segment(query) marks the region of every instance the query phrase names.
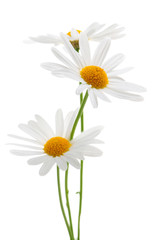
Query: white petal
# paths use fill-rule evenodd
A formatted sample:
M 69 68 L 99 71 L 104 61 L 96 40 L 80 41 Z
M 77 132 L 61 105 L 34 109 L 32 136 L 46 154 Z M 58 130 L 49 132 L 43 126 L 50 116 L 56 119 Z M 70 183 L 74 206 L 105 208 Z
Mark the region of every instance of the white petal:
M 60 64 L 53 63 L 49 62 L 44 62 L 46 63 L 42 63 L 41 66 L 42 67 L 47 70 L 50 71 L 54 71 L 58 70 L 59 71 L 68 69 L 66 67 Z
M 65 161 L 60 157 L 56 157 L 55 160 L 56 158 L 56 162 L 58 166 L 61 170 L 66 171 L 67 169 L 67 162 Z
M 21 147 L 28 148 L 36 150 L 44 150 L 42 149 L 44 148 L 35 146 L 27 145 L 20 144 L 12 143 L 8 143 L 7 145 L 17 146 Z
M 39 126 L 43 131 L 43 133 L 44 131 L 46 135 L 49 139 L 53 137 L 54 137 L 54 133 L 52 129 L 48 123 L 39 115 L 35 115 L 35 117 L 37 121 L 37 123 Z
M 71 31 L 71 39 L 74 40 L 78 40 L 79 38 L 79 32 L 78 34 L 77 30 L 73 29 Z
M 78 160 L 68 155 L 67 154 L 67 158 L 66 156 L 62 156 L 61 159 L 69 163 L 74 167 L 78 169 L 80 169 L 80 164 Z
M 65 155 L 66 157 L 71 155 L 72 157 L 77 159 L 84 160 L 84 155 L 82 153 L 75 150 L 71 150 L 73 149 L 71 148 L 70 147 L 69 152 L 64 153 L 64 157 Z
M 126 68 L 118 70 L 112 71 L 108 73 L 107 74 L 108 78 L 111 77 L 115 77 L 119 75 L 123 74 L 133 69 L 132 67 L 127 67 L 129 68 Z
M 30 39 L 36 42 L 43 43 L 48 43 L 51 44 L 49 43 L 60 44 L 61 42 L 61 41 L 59 37 L 55 35 L 47 34 L 48 35 L 43 35 L 36 37 L 30 37 Z
M 39 134 L 31 129 L 28 125 L 24 124 L 19 124 L 19 128 L 26 133 L 34 138 L 39 142 L 43 144 L 46 142 L 45 138 L 44 138 Z
M 28 120 L 28 125 L 30 128 L 31 129 L 39 134 L 46 140 L 47 140 L 47 137 L 45 133 L 38 125 L 35 121 L 30 120 L 29 122 Z
M 43 176 L 47 174 L 51 169 L 55 163 L 55 160 L 52 156 L 52 159 L 50 159 L 47 161 L 43 163 L 42 167 L 41 167 L 39 172 L 40 176 Z
M 52 157 L 47 155 L 42 155 L 44 156 L 40 156 L 38 157 L 32 158 L 27 161 L 29 165 L 38 165 L 43 163 L 47 161 L 52 159 Z
M 73 61 L 71 61 L 66 57 L 59 51 L 55 48 L 52 48 L 52 51 L 57 58 L 62 62 L 69 68 L 73 69 L 73 70 L 77 71 L 78 69 L 76 65 L 71 62 Z
M 91 86 L 87 84 L 80 84 L 76 90 L 76 94 L 78 94 L 78 95 L 82 93 L 85 89 L 89 89 Z
M 133 101 L 143 101 L 143 97 L 139 95 L 129 93 L 125 92 L 121 92 L 116 90 L 111 89 L 107 87 L 107 88 L 104 89 L 105 92 L 113 96 L 121 99 L 125 99 Z
M 85 81 L 81 78 L 80 74 L 70 69 L 64 69 L 62 70 L 62 69 L 60 70 L 52 71 L 52 74 L 58 77 L 67 78 L 65 77 L 70 78 L 76 81 L 80 82 L 84 82 Z
M 112 70 L 120 64 L 125 58 L 126 57 L 122 54 L 116 54 L 116 55 L 106 61 L 103 65 L 103 67 L 106 71 L 106 73 L 110 72 Z
M 11 134 L 8 134 L 8 136 L 13 138 L 18 139 L 29 142 L 33 142 L 31 143 L 37 144 L 43 146 L 43 144 L 35 140 L 30 139 L 19 136 Z
M 109 84 L 109 88 L 112 89 L 120 91 L 126 91 L 141 92 L 145 92 L 146 90 L 145 88 L 139 85 L 127 82 L 123 82 L 125 81 L 121 82 L 115 83 L 110 82 Z
M 80 50 L 86 66 L 90 65 L 91 58 L 90 53 L 90 49 L 88 41 L 88 39 L 87 35 L 83 32 L 81 34 L 80 32 L 79 38 L 79 42 Z
M 97 48 L 95 52 L 93 57 L 92 64 L 96 66 L 101 66 L 106 56 L 110 46 L 111 42 L 111 40 L 110 39 L 106 39 L 102 41 Z
M 95 94 L 93 89 L 91 88 L 92 89 L 88 89 L 90 100 L 94 108 L 97 108 L 98 107 L 98 103 L 97 98 Z
M 94 91 L 97 97 L 98 97 L 103 100 L 107 102 L 111 102 L 107 96 L 101 91 L 103 90 L 98 89 L 94 89 Z
M 11 153 L 18 156 L 25 156 L 36 155 L 40 155 L 44 154 L 44 151 L 35 151 L 21 150 L 10 150 Z
M 66 36 L 62 33 L 61 32 L 61 37 L 64 43 L 65 47 L 72 58 L 77 65 L 78 67 L 82 68 L 83 66 L 83 64 L 80 58 L 80 55 L 77 53 L 68 39 L 67 36 Z
M 65 130 L 65 138 L 69 140 L 70 139 L 70 135 L 72 130 L 73 125 L 77 115 L 78 109 L 76 110 L 71 114 L 70 119 L 70 120 L 66 129 Z
M 98 135 L 99 135 L 103 128 L 103 126 L 96 126 L 98 127 L 94 127 L 83 132 L 78 136 L 71 141 L 71 143 L 73 143 L 76 147 L 78 143 L 86 141 L 90 141 Z
M 85 147 L 81 147 L 81 151 L 83 152 L 85 156 L 88 156 L 97 157 L 102 155 L 102 151 L 99 149 L 93 146 L 87 146 Z
M 61 109 L 57 110 L 55 117 L 56 129 L 56 136 L 63 136 L 64 128 L 64 124 L 63 113 Z
M 90 38 L 92 34 L 93 34 L 97 31 L 99 31 L 104 25 L 105 24 L 100 24 L 96 22 L 93 23 L 89 26 L 87 27 L 85 31 L 87 34 L 89 38 Z

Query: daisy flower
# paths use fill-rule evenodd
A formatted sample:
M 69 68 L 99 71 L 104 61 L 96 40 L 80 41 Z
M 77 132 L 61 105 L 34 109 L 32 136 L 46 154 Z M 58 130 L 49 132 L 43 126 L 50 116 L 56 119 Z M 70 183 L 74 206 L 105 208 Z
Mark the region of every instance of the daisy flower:
M 100 41 L 107 37 L 111 38 L 112 39 L 116 39 L 120 38 L 125 35 L 123 34 L 122 33 L 124 29 L 123 27 L 120 27 L 116 24 L 114 24 L 108 27 L 105 27 L 105 24 L 100 24 L 96 22 L 94 23 L 93 23 L 89 26 L 82 32 L 85 32 L 87 35 L 89 40 L 98 41 Z M 47 35 L 43 35 L 36 37 L 30 37 L 31 40 L 42 43 L 49 43 L 57 45 L 63 42 L 60 35 L 55 35 L 49 34 Z M 67 37 L 70 42 L 76 47 L 78 46 L 78 43 L 79 37 L 82 31 L 80 30 L 73 29 L 65 35 L 67 36 Z
M 28 164 L 35 165 L 42 164 L 39 173 L 42 176 L 47 174 L 53 166 L 56 163 L 59 168 L 65 171 L 67 170 L 67 163 L 69 163 L 74 167 L 78 169 L 80 168 L 80 164 L 79 160 L 84 159 L 84 156 L 99 156 L 103 153 L 97 148 L 91 145 L 94 144 L 102 143 L 101 141 L 95 138 L 101 131 L 103 127 L 100 126 L 92 128 L 82 133 L 72 140 L 70 140 L 70 134 L 78 111 L 69 112 L 64 121 L 62 110 L 59 109 L 56 113 L 55 120 L 56 129 L 55 134 L 49 124 L 39 115 L 35 115 L 36 121 L 29 121 L 28 124 L 20 124 L 19 127 L 22 131 L 31 136 L 32 138 L 21 137 L 16 135 L 9 134 L 9 136 L 20 140 L 26 141 L 30 143 L 30 145 L 27 145 L 15 143 L 9 143 L 12 145 L 19 147 L 27 148 L 30 150 L 22 150 L 16 149 L 9 151 L 13 154 L 20 156 L 33 156 L 28 160 Z
M 54 55 L 65 65 L 53 63 L 43 63 L 41 66 L 48 70 L 54 75 L 58 77 L 67 77 L 80 82 L 81 83 L 78 87 L 76 91 L 77 94 L 81 94 L 84 90 L 88 89 L 89 97 L 94 108 L 98 106 L 97 96 L 98 97 L 110 103 L 110 101 L 107 95 L 110 95 L 114 97 L 135 101 L 139 101 L 144 100 L 142 96 L 130 93 L 128 92 L 144 92 L 145 88 L 138 85 L 132 83 L 126 82 L 119 76 L 124 73 L 131 69 L 129 68 L 118 70 L 114 70 L 124 59 L 124 54 L 117 54 L 105 61 L 104 61 L 110 46 L 111 40 L 107 38 L 100 43 L 95 52 L 93 57 L 91 57 L 90 49 L 88 39 L 85 33 L 80 34 L 79 38 L 80 54 L 75 50 L 70 42 L 66 36 L 61 32 L 61 39 L 62 39 L 66 49 L 73 61 L 72 61 L 55 48 L 52 48 Z

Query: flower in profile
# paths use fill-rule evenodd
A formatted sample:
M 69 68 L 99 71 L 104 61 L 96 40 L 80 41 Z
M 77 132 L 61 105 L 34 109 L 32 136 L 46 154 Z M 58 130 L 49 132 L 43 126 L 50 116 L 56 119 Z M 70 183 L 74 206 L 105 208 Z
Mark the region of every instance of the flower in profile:
M 62 38 L 66 49 L 73 61 L 72 61 L 55 48 L 52 48 L 54 55 L 65 65 L 53 63 L 43 63 L 41 66 L 48 70 L 54 75 L 58 77 L 67 77 L 80 82 L 81 83 L 78 87 L 76 91 L 77 94 L 81 94 L 84 90 L 88 89 L 89 97 L 94 108 L 98 106 L 97 96 L 98 97 L 105 101 L 110 102 L 109 97 L 108 99 L 107 94 L 118 98 L 130 100 L 135 101 L 142 101 L 143 97 L 139 95 L 129 92 L 144 92 L 145 88 L 141 86 L 132 83 L 126 82 L 119 76 L 130 70 L 131 68 L 116 70 L 115 69 L 124 59 L 124 54 L 117 54 L 109 59 L 104 61 L 110 46 L 111 40 L 108 38 L 102 41 L 97 48 L 92 59 L 91 56 L 90 49 L 88 39 L 85 33 L 81 33 L 79 37 L 79 41 L 80 53 L 75 50 L 70 42 L 66 36 L 61 32 L 61 40 Z
M 86 33 L 89 40 L 98 41 L 100 41 L 107 37 L 111 38 L 112 39 L 116 39 L 120 38 L 125 35 L 122 33 L 124 29 L 123 27 L 119 27 L 119 25 L 115 24 L 112 25 L 108 27 L 105 27 L 105 24 L 100 24 L 96 22 L 94 22 L 83 31 L 84 32 Z M 57 45 L 63 42 L 60 35 L 55 35 L 49 34 L 47 35 L 43 35 L 36 37 L 30 37 L 31 40 L 42 43 L 49 43 Z M 66 34 L 66 35 L 68 39 L 74 46 L 77 49 L 79 37 L 82 31 L 80 30 L 73 29 Z
M 84 160 L 84 156 L 90 156 L 94 157 L 102 155 L 102 151 L 92 145 L 93 144 L 98 144 L 103 142 L 95 138 L 100 132 L 104 128 L 100 126 L 92 128 L 82 133 L 70 141 L 70 134 L 78 111 L 69 112 L 64 121 L 62 110 L 59 109 L 56 113 L 55 120 L 56 125 L 56 129 L 55 134 L 49 124 L 39 115 L 35 115 L 36 121 L 29 121 L 28 124 L 20 124 L 19 127 L 22 131 L 31 136 L 32 138 L 21 137 L 16 135 L 9 134 L 10 137 L 28 142 L 32 145 L 27 145 L 15 143 L 9 143 L 12 145 L 19 147 L 27 148 L 30 150 L 22 150 L 16 149 L 9 151 L 12 153 L 19 156 L 33 156 L 28 160 L 28 164 L 35 165 L 42 164 L 39 173 L 42 176 L 47 174 L 53 166 L 56 163 L 61 170 L 67 170 L 67 163 L 69 163 L 74 167 L 78 169 L 80 168 L 80 160 Z

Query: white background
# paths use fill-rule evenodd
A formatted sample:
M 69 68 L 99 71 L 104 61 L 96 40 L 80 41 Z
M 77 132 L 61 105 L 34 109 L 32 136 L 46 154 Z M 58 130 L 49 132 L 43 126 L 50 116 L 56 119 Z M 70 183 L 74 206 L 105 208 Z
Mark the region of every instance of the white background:
M 67 33 L 72 27 L 82 30 L 95 21 L 108 24 L 118 23 L 126 28 L 126 37 L 119 40 L 113 41 L 109 55 L 120 52 L 124 53 L 127 57 L 122 67 L 133 66 L 134 70 L 124 75 L 126 80 L 145 86 L 148 91 L 144 94 L 145 102 L 137 103 L 111 98 L 111 105 L 99 100 L 99 108 L 94 110 L 89 101 L 85 110 L 85 128 L 97 125 L 104 125 L 104 130 L 99 138 L 106 142 L 101 148 L 105 154 L 99 158 L 86 158 L 84 166 L 84 191 L 81 230 L 81 240 L 91 239 L 122 240 L 159 240 L 159 155 L 158 151 L 159 133 L 159 85 L 158 72 L 159 40 L 158 25 L 159 19 L 157 1 L 135 0 L 131 1 L 125 0 L 72 1 L 36 0 L 5 0 L 0 3 L 0 84 L 0 99 L 1 127 L 0 134 L 1 138 L 0 191 L 0 239 L 5 240 L 15 239 L 20 240 L 55 240 L 69 239 L 60 210 L 57 193 L 56 174 L 55 166 L 45 178 L 38 175 L 39 166 L 35 167 L 27 166 L 27 158 L 15 157 L 9 153 L 9 147 L 4 145 L 11 140 L 7 137 L 7 133 L 21 134 L 17 127 L 18 123 L 24 123 L 33 118 L 35 113 L 41 114 L 52 124 L 54 124 L 54 115 L 58 107 L 63 108 L 65 114 L 78 106 L 79 100 L 75 92 L 77 83 L 69 79 L 57 79 L 40 67 L 40 62 L 51 61 L 56 61 L 50 49 L 52 45 L 32 44 L 23 43 L 28 37 L 49 33 L 57 34 L 62 31 Z M 77 219 L 78 197 L 75 192 L 79 190 L 79 171 L 71 168 L 69 180 L 69 185 L 75 232 L 77 232 Z M 93 49 L 96 44 L 91 44 Z

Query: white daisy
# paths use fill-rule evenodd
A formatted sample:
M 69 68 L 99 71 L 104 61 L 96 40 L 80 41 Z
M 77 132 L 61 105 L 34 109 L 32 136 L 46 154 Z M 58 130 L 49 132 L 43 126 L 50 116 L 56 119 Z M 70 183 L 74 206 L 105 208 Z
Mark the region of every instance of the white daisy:
M 64 34 L 61 33 L 61 38 L 69 54 L 73 61 L 72 61 L 65 56 L 59 51 L 55 48 L 51 48 L 54 54 L 64 65 L 53 63 L 43 63 L 41 66 L 48 70 L 54 75 L 58 77 L 67 77 L 80 82 L 81 83 L 75 92 L 78 94 L 82 93 L 87 88 L 93 107 L 98 107 L 97 97 L 108 102 L 110 101 L 106 94 L 119 98 L 124 99 L 135 101 L 140 101 L 144 99 L 139 95 L 133 94 L 128 92 L 144 92 L 145 88 L 135 84 L 126 82 L 119 76 L 124 73 L 131 69 L 129 68 L 118 70 L 114 70 L 124 59 L 124 54 L 117 54 L 109 59 L 104 61 L 110 46 L 111 40 L 107 39 L 103 40 L 99 45 L 96 50 L 92 59 L 91 56 L 88 39 L 85 33 L 81 33 L 79 39 L 80 53 L 77 52 Z
M 8 136 L 28 142 L 32 145 L 26 145 L 14 143 L 9 143 L 12 145 L 30 149 L 28 150 L 22 150 L 16 149 L 9 151 L 12 153 L 19 156 L 35 156 L 28 160 L 28 164 L 35 165 L 42 164 L 39 173 L 42 176 L 47 174 L 53 166 L 56 163 L 61 170 L 67 170 L 67 163 L 69 163 L 74 167 L 78 169 L 80 168 L 80 164 L 79 160 L 84 159 L 84 156 L 90 156 L 94 157 L 99 156 L 102 154 L 101 150 L 91 145 L 101 143 L 103 142 L 95 138 L 101 131 L 103 127 L 99 126 L 88 130 L 82 133 L 78 136 L 72 140 L 70 140 L 70 134 L 78 111 L 69 112 L 64 121 L 62 110 L 59 109 L 56 113 L 55 120 L 56 125 L 56 129 L 55 133 L 46 121 L 39 115 L 35 115 L 36 121 L 29 121 L 28 124 L 20 124 L 19 127 L 22 131 L 31 136 L 34 139 L 22 137 L 10 134 Z
M 101 24 L 94 22 L 96 23 L 93 23 L 89 26 L 82 32 L 85 32 L 87 35 L 89 40 L 98 41 L 100 41 L 107 37 L 114 39 L 120 38 L 125 35 L 123 34 L 122 33 L 124 29 L 123 27 L 120 27 L 116 24 L 114 24 L 110 26 L 105 28 L 105 24 Z M 57 45 L 63 42 L 60 35 L 56 35 L 48 34 L 47 35 L 43 35 L 36 37 L 30 37 L 31 40 L 42 43 L 51 43 Z M 67 36 L 68 40 L 69 40 L 74 44 L 78 44 L 78 42 L 75 42 L 79 40 L 80 33 L 83 31 L 79 30 L 72 29 L 70 32 L 68 32 L 66 36 Z

